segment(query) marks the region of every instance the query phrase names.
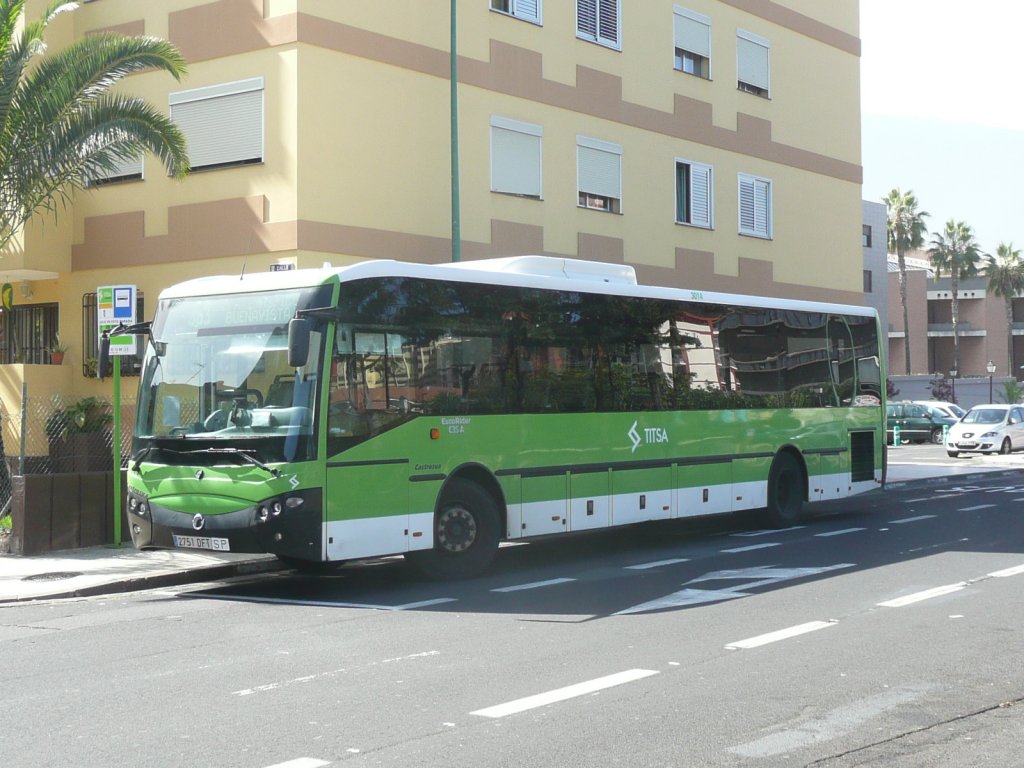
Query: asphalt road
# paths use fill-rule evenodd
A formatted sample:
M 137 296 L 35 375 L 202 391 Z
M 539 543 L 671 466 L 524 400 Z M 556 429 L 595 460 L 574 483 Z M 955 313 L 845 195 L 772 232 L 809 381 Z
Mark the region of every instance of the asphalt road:
M 1024 721 L 1024 666 L 1020 662 L 1024 604 L 1024 480 L 1001 474 L 967 482 L 913 486 L 824 505 L 805 526 L 782 531 L 751 530 L 731 519 L 635 528 L 505 548 L 487 577 L 460 583 L 422 582 L 397 559 L 364 564 L 323 577 L 280 574 L 234 583 L 0 608 L 4 704 L 0 764 L 13 766 L 215 766 L 312 768 L 323 765 L 440 766 L 1009 766 L 1022 764 L 1018 749 Z

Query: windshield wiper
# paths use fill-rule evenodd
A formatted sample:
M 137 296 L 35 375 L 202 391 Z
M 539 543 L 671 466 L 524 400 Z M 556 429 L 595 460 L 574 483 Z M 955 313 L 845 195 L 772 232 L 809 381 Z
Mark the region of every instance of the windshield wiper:
M 183 452 L 181 453 L 200 454 L 219 454 L 228 455 L 239 458 L 248 463 L 267 472 L 276 478 L 280 476 L 280 471 L 276 468 L 271 467 L 264 463 L 248 452 L 237 448 L 228 447 L 220 448 L 211 448 Z

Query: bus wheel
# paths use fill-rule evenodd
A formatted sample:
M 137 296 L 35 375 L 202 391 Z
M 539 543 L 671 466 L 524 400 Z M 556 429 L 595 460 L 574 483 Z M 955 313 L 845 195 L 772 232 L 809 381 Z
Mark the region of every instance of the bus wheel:
M 474 482 L 456 478 L 446 488 L 434 518 L 434 549 L 406 553 L 407 559 L 431 579 L 461 579 L 479 575 L 490 565 L 497 551 L 500 536 L 498 507 L 491 495 Z
M 768 479 L 767 519 L 771 526 L 781 528 L 796 524 L 801 517 L 804 498 L 804 485 L 803 474 L 797 460 L 789 453 L 781 453 L 773 460 Z

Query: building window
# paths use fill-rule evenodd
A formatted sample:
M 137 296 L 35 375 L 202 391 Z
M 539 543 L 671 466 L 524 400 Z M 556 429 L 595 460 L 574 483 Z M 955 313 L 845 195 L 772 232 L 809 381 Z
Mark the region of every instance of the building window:
M 543 128 L 539 126 L 498 116 L 491 116 L 491 191 L 542 199 L 542 144 Z
M 131 159 L 116 161 L 112 168 L 104 170 L 99 169 L 87 175 L 86 184 L 89 188 L 130 181 L 143 180 L 143 155 Z
M 866 225 L 862 225 L 862 246 L 866 248 L 872 248 L 872 226 L 864 224 Z
M 620 35 L 620 0 L 577 0 L 577 37 L 617 49 L 621 48 Z
M 503 13 L 528 21 L 540 24 L 542 20 L 541 16 L 542 10 L 542 0 L 490 0 L 490 9 Z
M 97 305 L 97 293 L 83 293 L 82 302 L 82 356 L 83 376 L 90 378 L 95 377 L 99 353 L 99 339 Z M 137 338 L 137 354 L 120 356 L 122 375 L 138 376 L 142 368 L 146 339 L 143 335 Z M 145 315 L 144 293 L 137 290 L 136 299 L 137 320 L 141 322 Z M 112 358 L 111 365 L 115 364 Z
M 622 149 L 621 145 L 577 135 L 578 193 L 578 205 L 585 208 L 614 213 L 621 213 L 621 163 Z
M 677 159 L 676 164 L 676 222 L 710 229 L 713 225 L 712 217 L 713 175 L 711 166 Z
M 872 272 L 869 270 L 863 270 L 863 292 L 867 294 L 872 292 Z
M 34 364 L 50 364 L 49 348 L 57 342 L 59 309 L 57 304 L 37 304 L 35 305 L 15 305 L 10 310 L 0 311 L 0 362 L 7 364 L 17 363 Z
M 769 99 L 770 70 L 769 53 L 770 47 L 769 40 L 740 29 L 737 33 L 737 58 L 738 88 L 743 91 L 757 95 Z
M 739 196 L 739 234 L 771 239 L 772 235 L 772 185 L 770 180 L 745 174 L 738 175 Z
M 192 170 L 204 170 L 263 162 L 264 125 L 263 116 L 264 79 L 260 77 L 170 94 L 170 117 L 185 134 Z
M 710 80 L 710 45 L 711 17 L 674 5 L 673 13 L 674 24 L 675 66 L 677 70 Z

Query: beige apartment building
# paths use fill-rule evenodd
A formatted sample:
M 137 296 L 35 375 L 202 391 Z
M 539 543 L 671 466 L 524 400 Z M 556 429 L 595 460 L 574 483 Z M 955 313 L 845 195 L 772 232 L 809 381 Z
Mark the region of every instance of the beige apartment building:
M 633 265 L 641 281 L 683 287 L 863 304 L 863 263 L 856 236 L 861 224 L 858 1 L 801 0 L 459 0 L 457 17 L 459 208 L 462 260 L 536 253 Z M 182 182 L 171 180 L 153 157 L 141 158 L 79 193 L 54 219 L 41 218 L 0 256 L 0 282 L 11 284 L 14 307 L 0 315 L 0 393 L 12 412 L 26 380 L 34 397 L 51 391 L 74 397 L 109 393 L 109 384 L 88 378 L 96 355 L 96 286 L 134 283 L 143 297 L 143 316 L 149 319 L 161 289 L 187 278 L 383 258 L 438 263 L 452 259 L 450 5 L 442 0 L 351 2 L 326 0 L 95 0 L 54 22 L 51 48 L 103 28 L 166 37 L 179 46 L 190 64 L 189 76 L 180 84 L 165 74 L 136 75 L 123 88 L 165 109 L 187 135 L 194 172 Z M 70 347 L 62 365 L 50 365 L 47 351 L 57 334 Z M 39 14 L 44 0 L 31 0 L 28 13 Z

